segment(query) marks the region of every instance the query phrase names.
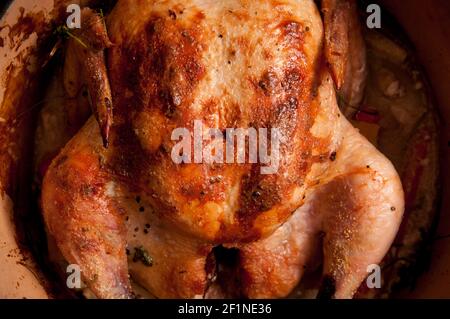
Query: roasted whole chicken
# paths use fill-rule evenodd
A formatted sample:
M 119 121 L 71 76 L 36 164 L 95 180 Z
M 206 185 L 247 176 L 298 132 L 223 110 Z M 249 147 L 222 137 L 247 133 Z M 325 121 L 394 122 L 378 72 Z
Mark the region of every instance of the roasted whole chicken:
M 134 294 L 130 279 L 158 298 L 192 298 L 229 295 L 250 298 L 274 298 L 287 296 L 298 284 L 307 269 L 322 264 L 323 272 L 318 298 L 351 298 L 368 274 L 367 266 L 379 263 L 391 245 L 400 224 L 404 208 L 402 184 L 392 164 L 349 123 L 338 107 L 335 91 L 351 105 L 361 100 L 365 76 L 365 53 L 353 1 L 324 0 L 321 5 L 323 17 L 313 0 L 189 1 L 119 0 L 106 20 L 87 7 L 82 10 L 82 27 L 67 44 L 63 85 L 68 93 L 77 91 L 80 83 L 86 83 L 94 114 L 53 160 L 45 175 L 42 188 L 42 208 L 48 231 L 66 261 L 80 266 L 85 284 L 97 298 L 132 298 Z M 193 129 L 195 120 L 223 132 L 228 128 L 277 128 L 281 136 L 277 172 L 270 174 L 261 174 L 262 163 L 175 163 L 170 153 L 177 141 L 172 139 L 173 129 L 181 128 Z M 213 251 L 218 246 L 238 252 L 237 258 L 226 274 L 221 273 Z M 227 143 L 217 138 L 209 143 Z

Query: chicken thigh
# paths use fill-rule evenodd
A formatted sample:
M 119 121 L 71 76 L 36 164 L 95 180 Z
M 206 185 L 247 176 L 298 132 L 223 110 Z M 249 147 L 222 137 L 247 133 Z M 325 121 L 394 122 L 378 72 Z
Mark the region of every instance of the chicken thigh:
M 94 115 L 54 159 L 45 176 L 42 189 L 42 208 L 48 231 L 66 260 L 81 267 L 84 282 L 98 298 L 133 298 L 129 276 L 155 296 L 162 298 L 204 297 L 215 275 L 213 248 L 220 245 L 238 250 L 235 295 L 253 298 L 272 298 L 287 296 L 301 279 L 306 264 L 323 249 L 323 281 L 320 297 L 351 298 L 367 274 L 367 266 L 379 262 L 390 246 L 399 226 L 403 212 L 403 193 L 401 183 L 391 163 L 354 129 L 340 112 L 335 97 L 336 71 L 329 72 L 326 57 L 334 46 L 326 46 L 321 16 L 313 0 L 201 1 L 119 0 L 104 24 L 93 11 L 84 8 L 79 38 L 85 45 L 69 42 L 81 71 L 73 78 L 67 73 L 66 89 L 82 77 L 87 82 Z M 173 129 L 182 128 L 192 133 L 196 121 L 223 133 L 229 128 L 277 129 L 280 141 L 277 170 L 269 174 L 262 174 L 262 163 L 176 163 L 172 152 L 178 141 L 173 139 Z M 222 135 L 203 142 L 203 147 L 228 143 Z M 135 235 L 139 226 L 147 232 Z

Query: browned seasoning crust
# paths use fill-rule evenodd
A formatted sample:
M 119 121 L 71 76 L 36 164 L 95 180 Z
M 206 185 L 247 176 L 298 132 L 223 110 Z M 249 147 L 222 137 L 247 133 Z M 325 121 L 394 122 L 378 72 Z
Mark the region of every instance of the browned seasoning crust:
M 258 230 L 253 224 L 257 218 L 270 210 L 271 223 L 279 224 L 288 217 L 299 203 L 299 199 L 286 201 L 295 189 L 303 186 L 305 176 L 312 162 L 310 158 L 315 142 L 310 132 L 317 111 L 311 101 L 317 66 L 316 57 L 306 55 L 303 47 L 305 39 L 311 37 L 302 23 L 282 14 L 276 17 L 277 22 L 265 27 L 270 34 L 266 34 L 255 43 L 242 34 L 222 36 L 203 26 L 212 22 L 205 19 L 205 14 L 194 7 L 176 16 L 165 11 L 151 13 L 133 34 L 116 39 L 112 31 L 112 40 L 115 44 L 108 53 L 110 74 L 115 110 L 116 128 L 122 133 L 116 138 L 111 169 L 116 173 L 125 172 L 127 176 L 122 177 L 139 183 L 151 196 L 155 210 L 180 222 L 183 202 L 199 198 L 196 216 L 209 215 L 201 210 L 202 205 L 211 202 L 222 203 L 227 197 L 225 191 L 240 181 L 239 193 L 233 205 L 238 207 L 232 222 L 220 222 L 220 230 L 217 234 L 201 231 L 203 235 L 218 242 L 257 238 L 271 229 L 273 225 Z M 279 128 L 286 142 L 282 146 L 280 158 L 287 159 L 296 154 L 304 160 L 292 161 L 282 160 L 278 174 L 267 176 L 260 175 L 258 165 L 217 165 L 213 167 L 186 164 L 180 167 L 171 162 L 169 151 L 175 143 L 169 139 L 172 128 L 185 127 L 191 129 L 196 118 L 222 130 L 232 127 Z M 210 50 L 217 52 L 225 51 L 228 57 L 225 63 L 238 63 L 241 69 L 233 76 L 243 81 L 237 85 L 248 95 L 246 101 L 239 101 L 226 91 L 233 87 L 225 88 L 221 91 L 214 89 L 213 94 L 203 97 L 198 91 L 208 83 L 213 86 L 221 84 L 210 82 L 212 67 L 207 65 L 207 55 Z M 260 42 L 272 37 L 278 43 L 277 50 L 284 53 L 281 61 L 276 62 L 280 56 L 263 55 L 259 72 L 252 72 L 253 54 L 255 50 L 271 51 L 270 47 Z M 245 19 L 242 11 L 225 12 L 225 19 Z M 210 184 L 210 179 L 221 175 L 221 183 Z M 189 223 L 189 231 L 199 233 L 195 224 Z M 120 162 L 121 154 L 133 154 L 131 160 L 127 158 Z M 230 72 L 227 65 L 218 65 L 225 72 Z M 147 125 L 148 121 L 158 123 L 157 127 Z M 218 114 L 218 122 L 211 121 Z M 135 134 L 131 130 L 138 132 L 137 141 Z M 117 24 L 110 17 L 111 24 Z M 281 66 L 272 68 L 277 63 Z M 170 186 L 165 184 L 170 179 Z
M 96 123 L 92 118 L 54 160 L 44 180 L 42 202 L 47 225 L 66 259 L 80 264 L 88 286 L 99 297 L 128 297 L 132 295 L 127 274 L 159 297 L 196 297 L 205 295 L 211 279 L 209 256 L 214 245 L 221 244 L 240 249 L 240 292 L 247 297 L 285 297 L 303 275 L 302 268 L 316 249 L 316 238 L 324 238 L 324 275 L 331 276 L 336 283 L 335 297 L 351 297 L 364 276 L 364 265 L 381 259 L 395 234 L 403 211 L 402 193 L 397 174 L 390 163 L 341 116 L 337 107 L 332 81 L 322 63 L 323 31 L 319 14 L 313 2 L 279 1 L 235 1 L 227 5 L 193 0 L 184 6 L 172 6 L 165 2 L 139 3 L 121 0 L 106 21 L 112 45 L 108 50 L 106 64 L 114 109 L 114 122 L 111 127 L 108 149 L 103 146 Z M 222 132 L 228 128 L 277 128 L 281 134 L 280 165 L 273 175 L 261 175 L 261 164 L 175 164 L 170 155 L 175 142 L 170 139 L 173 128 L 193 129 L 195 119 Z M 128 249 L 145 245 L 153 263 L 131 262 L 126 257 L 126 244 L 133 244 Z M 141 229 L 130 225 L 143 219 L 153 225 L 139 244 L 137 237 Z M 134 213 L 128 200 L 139 194 L 144 209 Z M 386 203 L 399 208 L 395 213 L 386 208 Z M 374 166 L 365 169 L 369 157 Z M 307 199 L 311 205 L 300 209 Z M 373 242 L 383 232 L 384 239 Z M 263 258 L 254 258 L 260 251 Z M 361 255 L 361 249 L 371 253 Z M 260 269 L 268 269 L 263 276 Z

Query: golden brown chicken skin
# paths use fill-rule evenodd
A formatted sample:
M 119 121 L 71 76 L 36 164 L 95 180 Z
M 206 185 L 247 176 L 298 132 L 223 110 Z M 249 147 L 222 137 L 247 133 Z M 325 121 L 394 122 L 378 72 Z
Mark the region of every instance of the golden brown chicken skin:
M 311 152 L 328 152 L 327 148 L 319 146 L 328 142 L 317 140 L 309 133 L 317 111 L 311 103 L 315 85 L 321 39 L 321 23 L 318 12 L 312 3 L 301 5 L 291 1 L 285 3 L 244 1 L 214 2 L 185 2 L 181 4 L 162 2 L 130 4 L 125 1 L 118 3 L 110 17 L 108 31 L 114 46 L 108 53 L 108 66 L 113 94 L 115 118 L 115 131 L 121 134 L 111 147 L 118 153 L 133 154 L 133 158 L 125 157 L 122 163 L 119 156 L 113 156 L 110 170 L 119 175 L 123 172 L 151 196 L 152 205 L 156 211 L 182 230 L 202 238 L 216 242 L 230 242 L 255 239 L 268 234 L 281 224 L 301 202 L 305 177 L 313 160 Z M 175 142 L 171 140 L 172 129 L 182 127 L 193 131 L 194 120 L 201 120 L 205 126 L 223 131 L 227 128 L 278 128 L 284 141 L 280 149 L 280 162 L 277 174 L 261 175 L 259 164 L 250 165 L 232 164 L 217 165 L 175 164 L 170 155 Z M 220 183 L 210 183 L 219 177 Z
M 106 70 L 96 73 L 104 85 L 106 79 L 111 89 L 113 116 L 100 101 L 94 108 L 101 127 L 92 118 L 65 147 L 50 166 L 43 183 L 42 204 L 47 227 L 66 260 L 80 265 L 87 286 L 100 298 L 123 298 L 132 296 L 128 275 L 156 296 L 192 298 L 205 295 L 212 276 L 210 251 L 219 244 L 240 249 L 238 295 L 250 297 L 282 297 L 287 295 L 300 280 L 303 266 L 320 244 L 315 237 L 325 233 L 324 252 L 324 278 L 332 278 L 334 291 L 330 296 L 351 297 L 364 277 L 365 266 L 382 259 L 396 232 L 403 210 L 403 196 L 398 176 L 390 163 L 348 124 L 337 108 L 333 86 L 323 58 L 323 29 L 320 14 L 313 1 L 135 1 L 119 0 L 107 20 L 106 27 L 112 45 L 106 51 Z M 178 141 L 172 139 L 173 129 L 184 128 L 191 132 L 199 119 L 206 126 L 223 132 L 228 128 L 277 128 L 280 133 L 279 162 L 275 173 L 261 174 L 262 163 L 174 163 L 171 152 Z M 127 261 L 126 246 L 130 247 L 143 246 L 152 254 L 152 265 Z M 133 230 L 147 222 L 151 227 L 146 236 L 135 237 Z M 144 212 L 136 212 L 132 202 L 137 195 L 146 208 Z M 102 85 L 96 96 L 107 96 Z M 358 150 L 364 150 L 364 156 L 357 156 Z M 370 195 L 375 189 L 380 196 Z M 387 191 L 380 191 L 381 184 Z

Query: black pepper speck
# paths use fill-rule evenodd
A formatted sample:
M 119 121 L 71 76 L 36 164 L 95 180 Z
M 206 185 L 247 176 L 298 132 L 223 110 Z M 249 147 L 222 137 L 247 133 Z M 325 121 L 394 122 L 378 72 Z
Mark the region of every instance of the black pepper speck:
M 330 154 L 330 159 L 331 161 L 335 161 L 337 156 L 337 154 L 335 151 Z

